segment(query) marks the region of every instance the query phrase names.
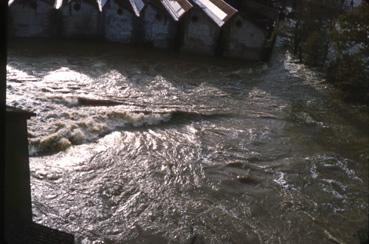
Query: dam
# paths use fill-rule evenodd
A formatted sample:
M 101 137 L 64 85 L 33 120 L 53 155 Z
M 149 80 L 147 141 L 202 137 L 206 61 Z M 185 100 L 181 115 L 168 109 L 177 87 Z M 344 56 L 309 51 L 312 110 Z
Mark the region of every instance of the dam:
M 9 6 L 8 23 L 8 35 L 12 38 L 42 38 L 65 39 L 97 39 L 133 45 L 141 45 L 211 56 L 220 56 L 231 58 L 250 60 L 267 60 L 275 38 L 274 30 L 278 23 L 279 11 L 273 5 L 272 1 L 208 0 L 112 0 L 74 0 L 70 1 L 56 0 L 15 0 L 7 2 Z
M 369 117 L 365 107 L 355 107 L 333 99 L 328 89 L 317 74 L 290 59 L 283 60 L 280 56 L 273 54 L 267 68 L 259 64 L 188 55 L 179 55 L 157 49 L 134 48 L 118 44 L 98 45 L 88 42 L 26 40 L 18 43 L 13 41 L 8 51 L 7 76 L 7 105 L 37 114 L 27 121 L 33 222 L 73 235 L 76 244 L 93 244 L 150 243 L 167 244 L 280 243 L 332 243 L 332 238 L 343 243 L 367 243 L 359 240 L 367 233 L 369 136 L 368 131 Z
M 278 36 L 268 62 L 258 62 L 267 57 L 273 45 L 273 34 L 278 26 L 279 13 L 271 1 L 129 1 L 28 1 L 9 1 L 9 36 L 6 65 L 7 142 L 6 182 L 8 186 L 6 210 L 8 237 L 27 244 L 34 238 L 38 243 L 67 244 L 141 244 L 156 243 L 160 244 L 287 243 L 368 243 L 369 117 L 369 106 L 357 106 L 341 100 L 333 87 L 326 83 L 322 74 L 301 63 L 282 48 Z M 22 226 L 27 221 L 28 229 Z

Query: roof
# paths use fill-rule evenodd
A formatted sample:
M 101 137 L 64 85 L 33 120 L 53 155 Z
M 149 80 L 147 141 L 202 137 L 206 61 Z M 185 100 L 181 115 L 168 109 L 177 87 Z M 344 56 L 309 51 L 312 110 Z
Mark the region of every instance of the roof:
M 160 0 L 161 2 L 167 10 L 170 13 L 174 20 L 178 21 L 185 13 L 193 7 L 193 5 L 187 0 Z
M 134 12 L 135 12 L 136 16 L 139 17 L 145 5 L 146 4 L 142 1 L 144 0 L 129 0 L 130 3 Z
M 63 4 L 63 0 L 55 0 L 54 7 L 55 9 L 59 9 L 62 5 Z
M 96 0 L 96 1 L 98 5 L 99 11 L 102 12 L 103 7 L 104 7 L 108 0 Z M 56 2 L 59 1 L 63 1 L 61 0 L 56 0 Z
M 156 3 L 164 7 L 166 11 L 170 14 L 175 21 L 179 21 L 183 17 L 186 12 L 190 11 L 193 7 L 192 3 L 193 3 L 203 10 L 220 28 L 239 11 L 223 0 L 128 0 L 121 0 L 130 4 L 136 16 L 140 17 L 140 15 L 147 3 Z M 246 10 L 247 14 L 252 16 L 256 12 L 272 19 L 276 17 L 277 13 L 273 8 L 269 8 L 263 4 L 253 0 L 242 2 L 241 6 Z M 104 7 L 108 2 L 110 0 L 85 0 L 92 4 L 96 4 L 100 12 L 102 12 Z M 54 9 L 60 9 L 65 4 L 71 3 L 71 0 L 49 0 L 50 2 L 54 2 Z M 15 0 L 8 0 L 9 7 Z M 26 1 L 28 0 L 21 0 Z
M 224 25 L 232 16 L 238 12 L 237 10 L 223 0 L 192 0 L 220 27 Z

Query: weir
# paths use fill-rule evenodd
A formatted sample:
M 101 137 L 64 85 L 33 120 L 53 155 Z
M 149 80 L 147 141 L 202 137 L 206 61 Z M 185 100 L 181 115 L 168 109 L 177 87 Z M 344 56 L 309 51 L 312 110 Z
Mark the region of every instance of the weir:
M 128 44 L 142 44 L 164 49 L 175 49 L 187 52 L 209 55 L 213 55 L 250 60 L 264 60 L 273 43 L 274 37 L 273 30 L 278 22 L 278 11 L 270 1 L 257 2 L 248 0 L 244 1 L 236 0 L 176 0 L 172 1 L 160 0 L 74 0 L 70 1 L 54 0 L 16 0 L 9 2 L 9 36 L 15 38 L 101 39 L 112 42 L 118 42 Z
M 328 83 L 322 69 L 313 69 L 297 60 L 292 54 L 293 42 L 289 42 L 290 17 L 298 16 L 296 9 L 283 6 L 286 16 L 269 63 L 231 60 L 227 57 L 260 60 L 272 45 L 274 29 L 279 17 L 278 12 L 267 0 L 224 1 L 238 11 L 221 26 L 194 1 L 72 1 L 48 1 L 33 5 L 16 0 L 9 10 L 30 15 L 11 16 L 28 39 L 10 40 L 6 66 L 6 105 L 32 111 L 38 115 L 28 120 L 32 113 L 8 108 L 6 136 L 6 202 L 4 211 L 7 243 L 73 243 L 79 244 L 164 243 L 195 244 L 256 243 L 368 243 L 368 201 L 369 121 L 368 106 L 349 103 L 341 99 L 342 93 Z M 349 87 L 360 87 L 365 74 L 360 61 L 363 53 L 359 52 L 332 70 L 341 89 L 347 87 L 355 97 L 363 93 Z M 307 48 L 307 40 L 298 41 L 302 54 L 317 50 L 315 44 Z M 219 55 L 228 58 L 213 58 L 177 54 L 181 52 L 201 53 L 208 56 Z M 221 20 L 228 11 L 220 6 L 211 11 Z M 333 44 L 356 29 L 354 20 Z M 313 21 L 312 27 L 322 26 L 308 15 L 303 17 Z M 312 11 L 317 18 L 329 18 Z M 340 77 L 352 74 L 346 82 Z M 333 27 L 322 31 L 326 36 Z M 353 38 L 360 44 L 364 40 Z M 96 38 L 105 41 L 88 41 Z M 86 23 L 89 17 L 96 19 Z M 68 41 L 78 39 L 87 41 Z
M 4 200 L 3 209 L 5 242 L 11 244 L 23 244 L 27 243 L 31 244 L 35 243 L 40 244 L 70 244 L 74 243 L 74 239 L 73 235 L 69 234 L 37 224 L 32 221 L 32 209 L 30 179 L 30 172 L 28 154 L 27 127 L 27 120 L 35 114 L 22 110 L 10 107 L 6 107 L 6 134 L 5 147 L 6 155 L 5 159 L 4 188 Z

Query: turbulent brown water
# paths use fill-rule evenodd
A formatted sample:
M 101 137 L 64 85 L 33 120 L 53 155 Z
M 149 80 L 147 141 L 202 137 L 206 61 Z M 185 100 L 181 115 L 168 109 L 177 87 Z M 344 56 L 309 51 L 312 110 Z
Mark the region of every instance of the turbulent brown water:
M 7 77 L 7 104 L 33 111 L 38 115 L 29 120 L 30 163 L 34 222 L 75 234 L 78 243 L 358 243 L 368 228 L 369 113 L 367 108 L 345 104 L 334 97 L 332 91 L 318 74 L 295 62 L 281 52 L 274 54 L 269 64 L 259 64 L 202 58 L 108 44 L 60 42 L 44 43 L 26 41 L 10 45 L 8 54 Z

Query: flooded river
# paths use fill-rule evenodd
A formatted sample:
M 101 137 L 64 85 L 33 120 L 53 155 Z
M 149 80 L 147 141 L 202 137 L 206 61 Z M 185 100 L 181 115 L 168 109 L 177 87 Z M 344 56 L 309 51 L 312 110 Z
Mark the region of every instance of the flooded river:
M 279 243 L 360 243 L 368 228 L 369 108 L 350 105 L 341 102 L 318 74 L 295 62 L 286 54 L 277 51 L 268 64 L 239 62 L 189 56 L 110 44 L 51 42 L 47 44 L 35 41 L 11 44 L 8 53 L 7 78 L 7 103 L 37 113 L 28 123 L 33 210 L 34 222 L 75 234 L 77 243 Z

